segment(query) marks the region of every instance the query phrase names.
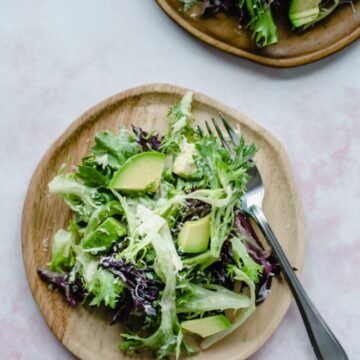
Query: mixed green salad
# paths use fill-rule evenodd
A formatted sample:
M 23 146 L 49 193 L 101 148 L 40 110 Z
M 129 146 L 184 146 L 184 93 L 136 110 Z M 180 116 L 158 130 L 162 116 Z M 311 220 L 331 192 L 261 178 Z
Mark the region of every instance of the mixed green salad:
M 213 16 L 219 12 L 224 12 L 230 15 L 238 18 L 240 27 L 245 27 L 249 28 L 257 45 L 262 46 L 267 46 L 278 42 L 277 28 L 273 18 L 274 13 L 278 13 L 280 17 L 286 13 L 292 27 L 300 31 L 305 30 L 322 20 L 333 12 L 338 6 L 347 3 L 352 3 L 348 0 L 178 0 L 184 4 L 184 10 L 188 11 L 195 5 L 200 5 L 199 12 L 194 14 L 204 17 Z
M 81 303 L 86 306 L 107 307 L 112 315 L 111 324 L 122 323 L 124 331 L 121 335 L 123 340 L 119 346 L 122 351 L 135 352 L 144 349 L 152 351 L 157 360 L 179 355 L 183 351 L 190 354 L 200 349 L 187 340 L 193 336 L 201 339 L 200 348 L 205 349 L 234 331 L 244 323 L 268 294 L 273 276 L 279 275 L 279 266 L 270 252 L 263 249 L 247 218 L 240 210 L 240 198 L 245 192 L 256 148 L 255 144 L 246 144 L 242 137 L 239 145 L 228 150 L 222 147 L 214 135 L 205 134 L 199 127 L 194 128 L 191 110 L 193 94 L 189 92 L 168 112 L 169 130 L 165 136 L 147 132 L 133 125 L 133 133 L 122 127 L 117 135 L 105 130 L 97 134 L 91 152 L 72 173 L 65 173 L 64 167 L 49 184 L 49 193 L 61 196 L 73 213 L 67 228 L 58 230 L 53 239 L 51 260 L 47 267 L 38 267 L 38 274 L 50 287 L 59 290 L 70 307 Z

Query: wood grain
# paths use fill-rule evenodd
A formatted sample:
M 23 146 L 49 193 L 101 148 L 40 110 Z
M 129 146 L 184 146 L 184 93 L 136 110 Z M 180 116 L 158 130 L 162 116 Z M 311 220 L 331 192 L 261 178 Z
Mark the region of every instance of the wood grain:
M 192 11 L 184 12 L 178 0 L 157 0 L 157 2 L 167 15 L 183 28 L 200 40 L 223 51 L 266 65 L 276 67 L 293 67 L 316 61 L 336 52 L 360 38 L 360 0 L 353 1 L 353 8 L 348 4 L 339 7 L 334 13 L 311 29 L 301 33 L 292 32 L 287 13 L 276 14 L 275 21 L 278 29 L 279 43 L 263 48 L 258 47 L 251 38 L 251 33 L 245 29 L 240 31 L 236 18 L 222 13 L 210 18 L 192 17 Z
M 59 294 L 51 291 L 37 276 L 36 268 L 47 263 L 50 258 L 50 241 L 56 230 L 67 225 L 70 213 L 63 201 L 57 197 L 48 195 L 47 184 L 56 174 L 60 166 L 70 158 L 69 166 L 79 163 L 80 159 L 87 154 L 97 131 L 105 129 L 116 131 L 119 125 L 139 125 L 148 130 L 155 129 L 161 132 L 167 128 L 166 114 L 169 106 L 177 102 L 186 90 L 172 85 L 158 84 L 151 84 L 132 89 L 114 96 L 95 106 L 74 122 L 47 151 L 35 171 L 30 184 L 23 209 L 22 230 L 22 249 L 26 272 L 33 295 L 53 333 L 69 350 L 81 359 L 128 359 L 116 349 L 120 339 L 121 327 L 108 325 L 110 314 L 80 307 L 74 310 L 66 305 Z M 216 116 L 220 110 L 235 126 L 239 126 L 247 141 L 256 143 L 260 149 L 257 160 L 266 188 L 265 205 L 265 212 L 274 231 L 293 265 L 301 272 L 304 258 L 304 225 L 301 202 L 293 178 L 289 162 L 283 147 L 272 135 L 242 114 L 202 94 L 195 93 L 193 111 L 195 117 L 201 126 L 212 116 Z M 245 359 L 255 352 L 271 335 L 279 324 L 288 309 L 291 299 L 290 291 L 285 283 L 275 280 L 270 295 L 243 327 L 218 344 L 197 356 L 196 359 L 220 359 L 220 353 L 223 359 Z

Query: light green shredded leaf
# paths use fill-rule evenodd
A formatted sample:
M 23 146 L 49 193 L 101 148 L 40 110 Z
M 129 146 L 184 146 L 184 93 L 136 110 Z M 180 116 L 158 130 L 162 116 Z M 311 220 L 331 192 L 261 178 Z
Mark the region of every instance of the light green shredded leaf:
M 115 308 L 124 287 L 124 285 L 120 278 L 115 278 L 115 276 L 107 270 L 99 267 L 98 260 L 93 256 L 77 248 L 78 253 L 76 260 L 79 265 L 82 278 L 85 289 L 91 294 L 92 299 L 90 303 L 91 306 L 100 306 L 102 303 L 107 306 L 113 309 Z
M 177 312 L 180 313 L 186 312 L 191 313 L 199 313 L 201 314 L 208 311 L 223 311 L 227 309 L 237 309 L 251 307 L 251 301 L 248 296 L 234 292 L 223 287 L 215 284 L 208 285 L 204 287 L 190 283 L 185 283 L 183 287 L 184 295 L 177 299 Z
M 74 244 L 75 236 L 70 232 L 61 229 L 58 230 L 53 239 L 52 248 L 52 256 L 50 264 L 49 262 L 49 267 L 52 271 L 57 272 L 63 272 L 70 268 L 74 265 L 75 261 L 74 252 L 73 254 L 72 245 Z
M 239 238 L 233 237 L 231 240 L 233 255 L 234 253 L 234 258 L 237 262 L 239 267 L 250 279 L 256 283 L 258 283 L 260 274 L 262 274 L 263 268 L 260 264 L 256 263 L 250 256 L 247 251 L 245 246 Z
M 250 316 L 255 310 L 255 285 L 253 281 L 243 272 L 239 269 L 235 267 L 231 267 L 231 271 L 234 279 L 238 281 L 243 282 L 249 287 L 250 293 L 250 306 L 246 308 L 241 309 L 236 312 L 234 320 L 232 321 L 232 325 L 227 329 L 215 334 L 208 337 L 203 340 L 200 345 L 202 349 L 206 349 L 234 331 L 242 325 Z

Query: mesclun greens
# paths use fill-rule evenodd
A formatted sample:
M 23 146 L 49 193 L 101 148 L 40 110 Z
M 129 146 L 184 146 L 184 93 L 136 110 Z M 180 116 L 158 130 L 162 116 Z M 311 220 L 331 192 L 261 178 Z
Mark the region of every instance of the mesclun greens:
M 351 2 L 346 0 L 179 0 L 184 6 L 184 10 L 188 11 L 196 5 L 200 6 L 198 14 L 203 17 L 208 17 L 220 12 L 224 12 L 239 19 L 239 26 L 249 28 L 252 33 L 252 37 L 258 46 L 264 47 L 278 42 L 277 28 L 273 19 L 273 13 L 279 12 L 279 16 L 283 16 L 284 11 L 288 12 L 288 17 L 294 29 L 304 30 L 317 23 L 332 13 L 339 5 Z
M 64 174 L 64 170 L 49 183 L 49 192 L 61 196 L 74 213 L 67 229 L 58 230 L 53 239 L 51 260 L 47 267 L 38 268 L 40 278 L 60 291 L 69 305 L 74 306 L 79 302 L 98 307 L 107 307 L 113 313 L 111 324 L 122 323 L 125 329 L 120 349 L 127 352 L 135 352 L 142 349 L 151 350 L 156 358 L 179 357 L 182 351 L 189 353 L 195 351 L 186 341 L 184 335 L 190 333 L 205 336 L 200 344 L 201 348 L 207 348 L 243 324 L 269 292 L 272 277 L 279 274 L 278 266 L 272 255 L 262 248 L 248 220 L 241 212 L 239 201 L 245 191 L 256 148 L 254 144 L 246 144 L 242 137 L 239 146 L 225 149 L 213 135 L 205 135 L 201 129 L 192 127 L 192 92 L 168 110 L 169 132 L 163 137 L 133 126 L 134 135 L 122 127 L 117 135 L 104 131 L 97 134 L 90 155 L 84 158 L 73 173 Z M 154 176 L 151 164 L 160 164 L 164 167 L 160 176 Z M 225 312 L 228 308 L 234 311 L 233 320 L 227 319 Z

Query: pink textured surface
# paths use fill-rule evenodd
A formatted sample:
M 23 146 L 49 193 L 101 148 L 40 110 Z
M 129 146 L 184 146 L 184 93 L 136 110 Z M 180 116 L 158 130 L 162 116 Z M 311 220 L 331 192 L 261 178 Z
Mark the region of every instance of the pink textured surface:
M 266 68 L 219 52 L 196 41 L 177 27 L 161 12 L 152 0 L 102 2 L 90 0 L 52 2 L 48 1 L 2 0 L 0 4 L 0 208 L 1 247 L 0 256 L 0 359 L 74 359 L 51 334 L 30 294 L 23 269 L 20 242 L 20 224 L 22 205 L 30 177 L 37 163 L 52 141 L 82 112 L 104 98 L 132 86 L 150 82 L 168 82 L 199 90 L 247 114 L 276 135 L 285 146 L 289 154 L 304 203 L 307 228 L 307 245 L 303 283 L 318 308 L 343 344 L 351 359 L 360 359 L 360 291 L 357 283 L 360 259 L 360 66 L 360 43 L 355 44 L 331 58 L 301 68 L 284 70 Z M 280 327 L 268 342 L 252 359 L 256 360 L 314 359 L 297 307 L 293 304 Z

